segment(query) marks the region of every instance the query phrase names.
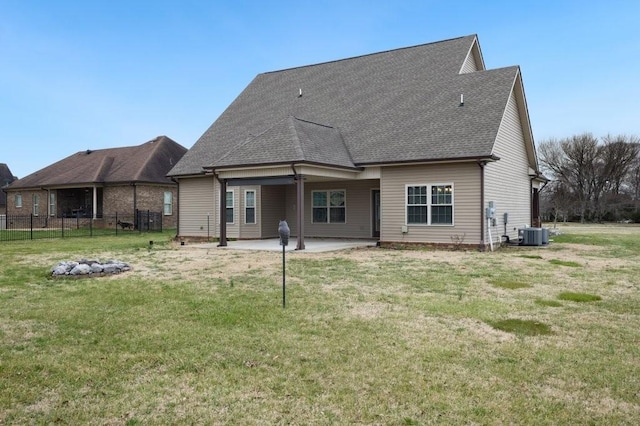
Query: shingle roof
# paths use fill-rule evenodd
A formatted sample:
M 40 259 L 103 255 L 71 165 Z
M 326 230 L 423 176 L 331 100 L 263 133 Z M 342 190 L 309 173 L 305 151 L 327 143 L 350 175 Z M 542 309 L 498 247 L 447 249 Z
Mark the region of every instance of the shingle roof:
M 166 174 L 183 156 L 187 149 L 166 136 L 160 136 L 139 146 L 80 151 L 12 183 L 10 189 L 90 184 L 101 183 L 135 182 L 146 183 L 172 183 Z
M 10 170 L 6 163 L 0 163 L 0 188 L 5 187 L 16 179 Z M 5 206 L 6 204 L 6 193 L 0 189 L 0 205 Z
M 356 166 L 371 164 L 490 156 L 509 95 L 519 71 L 518 67 L 460 74 L 461 67 L 477 39 L 473 35 L 454 39 L 325 63 L 259 74 L 202 136 L 169 174 L 174 175 L 199 174 L 207 167 L 216 168 L 250 164 L 270 164 L 308 160 L 285 155 L 291 145 L 291 134 L 275 134 L 275 129 L 290 117 L 334 129 L 341 136 L 349 162 Z M 321 161 L 344 166 L 334 153 L 317 153 Z M 322 144 L 309 142 L 299 139 L 300 146 L 312 150 L 322 148 Z M 460 94 L 464 94 L 464 106 L 460 106 Z M 328 145 L 323 151 L 331 151 L 336 145 Z
M 350 168 L 356 168 L 351 159 L 340 133 L 338 129 L 289 116 L 279 122 L 259 135 L 247 137 L 246 141 L 216 161 L 216 167 L 233 166 L 246 166 L 264 164 L 265 153 L 283 163 L 301 162 Z

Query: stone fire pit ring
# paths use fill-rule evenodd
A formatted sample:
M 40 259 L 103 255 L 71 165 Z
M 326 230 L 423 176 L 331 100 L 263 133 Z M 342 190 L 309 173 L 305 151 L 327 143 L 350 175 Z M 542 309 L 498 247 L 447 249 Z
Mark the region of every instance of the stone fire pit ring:
M 54 277 L 62 277 L 66 276 L 77 277 L 93 277 L 118 274 L 132 269 L 128 263 L 116 260 L 109 260 L 105 262 L 102 262 L 96 259 L 81 259 L 77 261 L 62 261 L 51 268 L 51 275 Z

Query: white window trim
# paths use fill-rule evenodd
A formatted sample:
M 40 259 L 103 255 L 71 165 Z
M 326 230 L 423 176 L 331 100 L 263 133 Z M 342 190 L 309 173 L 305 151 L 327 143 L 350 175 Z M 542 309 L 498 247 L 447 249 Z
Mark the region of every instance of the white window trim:
M 23 206 L 23 199 L 22 194 L 15 194 L 14 203 L 15 201 L 15 207 L 18 208 L 22 208 Z M 18 205 L 18 200 L 20 201 Z
M 49 195 L 49 215 L 53 218 L 56 214 L 56 192 L 50 192 Z
M 171 216 L 173 213 L 173 192 L 171 191 L 164 191 L 163 196 L 163 215 L 166 216 Z M 166 203 L 166 197 L 168 193 L 169 195 L 169 203 Z M 167 213 L 166 205 L 167 206 L 169 206 L 169 212 Z
M 232 199 L 230 204 L 226 202 L 226 210 L 231 209 L 232 209 L 232 218 L 233 220 L 231 222 L 227 221 L 226 223 L 231 225 L 235 224 L 235 211 L 236 213 L 235 204 L 235 190 L 231 189 L 227 189 L 225 194 L 231 193 L 232 195 Z M 225 210 L 225 218 L 227 213 Z
M 32 210 L 33 216 L 39 216 L 39 212 L 40 198 L 39 194 L 33 194 L 32 199 Z
M 244 190 L 244 223 L 247 225 L 256 225 L 257 223 L 257 201 L 256 199 L 257 195 L 257 191 L 252 189 L 253 190 Z M 252 208 L 254 212 L 254 221 L 252 222 L 247 222 L 247 208 Z M 253 201 L 253 205 L 254 206 L 250 207 L 247 205 L 247 195 L 248 193 L 252 193 L 254 194 Z
M 419 183 L 405 184 L 404 197 L 404 224 L 407 226 L 426 227 L 424 226 L 443 227 L 451 227 L 455 226 L 455 188 L 453 182 L 437 183 Z M 452 223 L 446 224 L 437 223 L 433 224 L 431 223 L 432 211 L 432 186 L 451 186 L 452 196 L 451 209 L 452 207 Z M 427 186 L 427 224 L 413 223 L 408 223 L 408 187 L 415 187 L 418 186 Z
M 311 190 L 311 223 L 315 224 L 324 225 L 331 225 L 329 224 L 338 225 L 342 225 L 347 224 L 347 193 L 346 189 L 329 189 L 325 190 Z M 337 192 L 341 190 L 344 194 L 344 204 L 345 218 L 344 222 L 330 222 L 330 192 Z M 320 208 L 313 205 L 313 194 L 319 192 L 323 192 L 327 194 L 327 200 L 328 204 L 325 208 L 327 209 L 327 222 L 315 222 L 313 219 L 313 208 Z

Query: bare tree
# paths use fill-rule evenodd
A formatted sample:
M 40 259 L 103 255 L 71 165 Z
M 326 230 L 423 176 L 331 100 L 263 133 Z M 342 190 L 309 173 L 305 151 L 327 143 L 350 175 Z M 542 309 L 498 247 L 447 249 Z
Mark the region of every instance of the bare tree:
M 549 171 L 553 177 L 564 185 L 578 200 L 581 222 L 585 221 L 587 212 L 594 190 L 596 167 L 595 163 L 598 156 L 598 140 L 589 133 L 581 134 L 560 141 L 553 139 L 542 143 L 539 148 L 540 158 L 543 167 Z
M 576 200 L 578 214 L 582 223 L 586 220 L 602 220 L 607 213 L 611 211 L 611 204 L 622 205 L 626 199 L 623 190 L 626 186 L 634 186 L 636 193 L 640 193 L 640 182 L 635 185 L 629 183 L 634 176 L 640 179 L 639 139 L 622 135 L 604 137 L 601 142 L 590 133 L 585 133 L 561 140 L 551 139 L 540 144 L 539 149 L 539 157 L 544 172 L 554 179 L 556 184 L 550 189 L 555 193 L 549 197 L 553 205 L 555 199 L 564 200 L 565 204 L 572 199 Z
M 557 180 L 555 181 L 550 181 L 541 191 L 540 197 L 541 201 L 541 210 L 552 217 L 554 224 L 554 229 L 559 220 L 566 222 L 571 212 L 575 207 L 575 201 L 571 193 L 562 182 Z
M 596 220 L 601 220 L 604 215 L 607 211 L 618 210 L 620 206 L 624 204 L 626 197 L 623 196 L 622 191 L 625 181 L 634 162 L 638 157 L 638 145 L 631 142 L 633 138 L 621 135 L 615 137 L 608 135 L 603 138 L 603 145 L 600 146 L 600 151 L 596 165 L 596 178 L 594 182 L 594 190 L 592 203 L 592 207 Z
M 636 158 L 635 158 L 630 167 L 626 178 L 626 182 L 628 186 L 629 194 L 632 199 L 632 203 L 637 217 L 640 217 L 639 212 L 640 214 L 640 142 L 639 138 L 635 138 L 632 143 L 635 145 L 637 152 Z

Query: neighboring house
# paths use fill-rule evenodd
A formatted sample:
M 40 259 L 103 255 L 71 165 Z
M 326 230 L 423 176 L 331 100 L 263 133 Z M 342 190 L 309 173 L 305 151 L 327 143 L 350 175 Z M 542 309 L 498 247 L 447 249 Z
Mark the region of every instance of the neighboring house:
M 5 190 L 5 187 L 10 184 L 17 179 L 12 173 L 6 163 L 0 163 L 0 214 L 6 214 L 7 198 Z
M 175 227 L 177 223 L 175 205 L 177 198 L 177 184 L 165 175 L 182 157 L 187 149 L 165 136 L 161 136 L 138 146 L 80 151 L 21 179 L 14 181 L 7 189 L 9 215 L 29 215 L 51 217 L 79 217 L 92 218 L 98 227 L 102 218 L 112 219 L 117 214 L 123 218 L 131 218 L 136 210 L 163 212 L 163 227 Z
M 383 244 L 459 244 L 484 248 L 491 242 L 500 243 L 502 234 L 517 239 L 517 228 L 538 223 L 537 189 L 541 181 L 520 70 L 515 66 L 486 71 L 476 35 L 312 65 L 259 74 L 202 136 L 169 173 L 180 185 L 178 236 L 185 238 L 216 236 L 224 246 L 228 238 L 276 238 L 279 219 L 287 219 L 299 250 L 304 248 L 305 237 L 376 238 Z M 493 218 L 486 217 L 491 205 Z

